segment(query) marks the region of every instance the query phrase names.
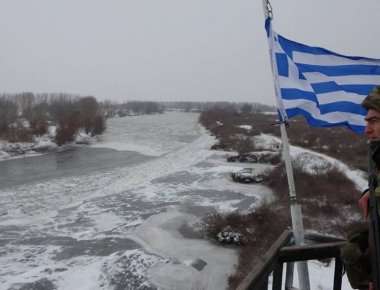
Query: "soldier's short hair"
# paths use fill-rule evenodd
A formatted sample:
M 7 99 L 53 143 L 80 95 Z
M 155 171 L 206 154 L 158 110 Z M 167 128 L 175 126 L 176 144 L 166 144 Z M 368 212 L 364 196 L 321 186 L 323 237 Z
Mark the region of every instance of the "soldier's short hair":
M 380 86 L 376 86 L 363 101 L 361 105 L 367 110 L 372 109 L 377 111 L 380 112 Z

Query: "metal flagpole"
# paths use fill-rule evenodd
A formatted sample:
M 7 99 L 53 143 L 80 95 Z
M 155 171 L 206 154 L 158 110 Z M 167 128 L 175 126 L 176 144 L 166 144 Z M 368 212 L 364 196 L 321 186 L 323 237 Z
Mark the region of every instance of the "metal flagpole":
M 301 207 L 297 200 L 294 179 L 293 170 L 291 162 L 289 144 L 286 128 L 286 121 L 287 119 L 283 105 L 280 99 L 280 91 L 278 77 L 278 72 L 275 55 L 274 46 L 275 41 L 272 29 L 270 29 L 269 41 L 270 57 L 274 82 L 277 106 L 281 117 L 280 125 L 282 144 L 282 152 L 285 163 L 286 170 L 289 188 L 290 206 L 292 225 L 293 232 L 296 244 L 300 245 L 304 244 L 304 231 Z M 309 274 L 308 271 L 307 262 L 298 262 L 297 265 L 299 284 L 301 290 L 310 290 Z M 263 0 L 263 5 L 265 18 L 273 18 L 271 6 L 269 0 Z

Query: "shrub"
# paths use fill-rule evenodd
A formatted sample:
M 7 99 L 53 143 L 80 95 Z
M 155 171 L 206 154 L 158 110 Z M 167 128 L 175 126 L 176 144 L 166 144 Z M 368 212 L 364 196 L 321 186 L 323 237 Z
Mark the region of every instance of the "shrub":
M 93 133 L 94 135 L 98 135 L 102 133 L 106 130 L 106 123 L 105 118 L 101 115 L 96 115 L 94 119 L 94 124 Z
M 31 130 L 29 128 L 19 127 L 12 127 L 8 129 L 7 133 L 7 137 L 9 142 L 32 142 L 33 138 Z
M 80 121 L 79 112 L 73 112 L 71 115 L 67 116 L 67 120 L 66 118 L 62 118 L 60 121 L 58 125 L 55 140 L 56 138 L 56 142 L 59 146 L 65 144 L 65 143 L 74 141 L 76 135 L 80 127 Z
M 217 234 L 228 226 L 233 230 L 242 234 L 244 242 L 240 248 L 237 268 L 235 273 L 229 277 L 229 285 L 231 289 L 236 289 L 236 287 L 248 273 L 254 264 L 257 258 L 268 249 L 268 248 L 289 225 L 289 219 L 285 209 L 272 205 L 264 204 L 258 208 L 253 212 L 246 214 L 233 213 L 225 214 L 215 213 L 207 216 L 204 220 L 206 235 L 211 239 L 216 240 Z M 271 230 L 267 231 L 269 227 Z
M 15 103 L 8 99 L 3 97 L 4 98 L 0 98 L 0 136 L 2 135 L 6 135 L 8 132 L 10 124 L 14 123 L 17 119 L 17 106 Z
M 254 142 L 249 137 L 246 137 L 239 139 L 237 142 L 236 148 L 239 155 L 251 152 L 255 150 Z
M 46 134 L 48 130 L 48 123 L 46 119 L 40 119 L 38 120 L 36 119 L 31 121 L 31 125 L 32 133 L 35 135 L 41 135 L 39 136 Z

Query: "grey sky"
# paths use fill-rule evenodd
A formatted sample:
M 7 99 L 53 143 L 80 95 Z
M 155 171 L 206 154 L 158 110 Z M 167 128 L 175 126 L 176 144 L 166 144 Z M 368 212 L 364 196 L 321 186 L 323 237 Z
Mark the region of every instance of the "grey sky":
M 30 91 L 35 92 L 67 92 L 121 101 L 134 99 L 149 100 L 236 101 L 252 101 L 274 104 L 272 79 L 270 71 L 261 0 L 61 0 L 0 0 L 0 92 Z M 340 53 L 380 58 L 379 12 L 380 0 L 271 0 L 275 17 L 274 26 L 278 33 L 297 41 L 325 47 Z

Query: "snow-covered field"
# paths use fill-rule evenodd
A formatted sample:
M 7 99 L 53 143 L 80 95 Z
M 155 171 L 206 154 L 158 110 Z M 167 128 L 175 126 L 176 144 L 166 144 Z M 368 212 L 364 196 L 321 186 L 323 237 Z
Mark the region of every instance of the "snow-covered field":
M 93 146 L 122 151 L 135 151 L 148 157 L 139 162 L 113 169 L 101 170 L 78 176 L 67 176 L 31 183 L 0 189 L 0 289 L 81 289 L 85 290 L 112 289 L 226 289 L 228 275 L 232 272 L 237 261 L 237 255 L 235 249 L 220 247 L 199 238 L 187 230 L 198 223 L 200 217 L 212 211 L 250 210 L 266 199 L 273 198 L 270 190 L 261 185 L 237 184 L 230 180 L 229 172 L 239 169 L 242 165 L 225 162 L 225 153 L 208 150 L 215 140 L 197 124 L 198 114 L 173 112 L 161 115 L 142 116 L 109 120 L 107 133 Z M 311 267 L 312 289 L 331 289 L 331 282 L 321 278 L 326 273 L 332 273 L 332 269 L 313 263 Z M 270 166 L 255 164 L 256 170 L 266 170 Z M 343 289 L 350 289 L 345 280 Z M 263 136 L 264 142 L 268 141 L 271 137 Z

